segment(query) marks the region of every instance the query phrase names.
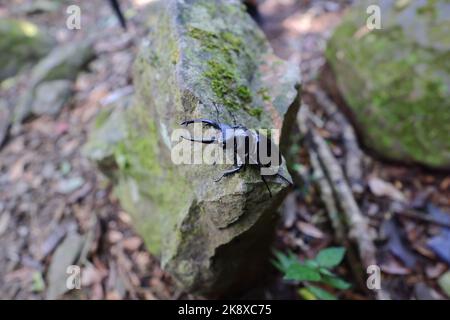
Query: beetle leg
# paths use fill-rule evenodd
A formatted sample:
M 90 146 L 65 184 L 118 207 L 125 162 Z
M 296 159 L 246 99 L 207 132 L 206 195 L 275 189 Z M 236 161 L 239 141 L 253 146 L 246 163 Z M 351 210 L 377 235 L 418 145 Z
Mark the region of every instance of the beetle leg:
M 239 165 L 238 166 L 224 172 L 223 173 L 219 178 L 214 180 L 215 182 L 219 182 L 223 177 L 236 173 L 241 170 L 244 166 L 243 164 Z
M 269 192 L 271 198 L 272 198 L 272 194 L 265 178 L 262 174 L 261 177 L 261 178 Z M 293 185 L 289 180 L 280 174 L 277 173 L 276 176 L 278 176 L 288 183 L 289 185 Z
M 293 183 L 283 176 L 281 174 L 277 173 L 276 172 L 276 176 L 278 176 L 288 183 L 288 184 L 292 186 L 293 184 Z
M 208 144 L 214 143 L 216 141 L 214 137 L 210 139 L 200 140 L 189 138 L 187 138 L 183 136 L 181 136 L 183 139 L 195 142 L 199 142 L 203 143 Z
M 261 174 L 261 178 L 265 185 L 269 193 L 270 197 L 271 198 L 272 198 L 272 194 L 270 189 L 264 176 L 262 175 Z

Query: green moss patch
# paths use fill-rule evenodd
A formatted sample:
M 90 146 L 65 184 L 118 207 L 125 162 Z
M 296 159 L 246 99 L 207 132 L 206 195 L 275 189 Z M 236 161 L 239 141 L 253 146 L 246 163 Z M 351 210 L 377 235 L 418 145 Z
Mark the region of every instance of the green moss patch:
M 211 58 L 207 62 L 207 69 L 203 75 L 211 81 L 212 90 L 221 103 L 230 110 L 237 110 L 242 109 L 253 116 L 262 114 L 261 112 L 252 107 L 253 95 L 251 90 L 248 86 L 248 80 L 243 77 L 238 60 L 242 59 L 253 65 L 251 55 L 247 50 L 241 39 L 229 31 L 223 31 L 216 33 L 206 31 L 195 27 L 191 27 L 188 34 L 193 38 L 199 40 L 204 50 L 209 53 Z

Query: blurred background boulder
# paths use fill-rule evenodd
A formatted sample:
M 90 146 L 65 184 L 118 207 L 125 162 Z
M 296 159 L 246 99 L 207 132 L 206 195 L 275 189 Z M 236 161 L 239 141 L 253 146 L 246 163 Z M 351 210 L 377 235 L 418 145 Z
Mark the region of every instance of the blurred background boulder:
M 12 19 L 2 19 L 0 21 L 0 82 L 18 73 L 20 69 L 30 64 L 34 63 L 49 52 L 55 43 L 50 36 L 43 32 L 35 25 L 27 21 Z
M 365 145 L 383 158 L 398 161 L 419 163 L 433 168 L 450 169 L 450 37 L 450 2 L 443 0 L 431 1 L 383 0 L 381 1 L 359 1 L 350 9 L 328 44 L 326 55 L 336 80 L 325 80 L 329 89 L 335 93 L 339 91 L 346 103 L 347 111 Z M 378 5 L 381 10 L 381 29 L 368 30 L 366 23 L 371 14 L 365 14 L 368 7 L 373 4 Z

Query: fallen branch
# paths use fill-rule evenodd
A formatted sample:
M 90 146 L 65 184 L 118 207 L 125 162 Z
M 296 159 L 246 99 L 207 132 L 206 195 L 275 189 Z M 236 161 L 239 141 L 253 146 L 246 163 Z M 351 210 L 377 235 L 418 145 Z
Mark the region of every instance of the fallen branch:
M 317 182 L 321 192 L 321 198 L 328 212 L 328 216 L 335 231 L 335 237 L 338 242 L 343 244 L 345 241 L 345 234 L 346 230 L 344 225 L 341 220 L 338 213 L 338 209 L 333 195 L 333 191 L 328 182 L 315 152 L 311 152 L 310 155 L 311 164 L 313 168 Z
M 344 228 L 340 217 L 336 217 L 337 213 L 336 207 L 341 207 L 345 219 L 347 230 L 349 230 L 349 238 L 356 243 L 361 261 L 365 269 L 370 266 L 376 264 L 376 260 L 375 255 L 376 251 L 373 241 L 373 231 L 370 227 L 366 217 L 362 215 L 345 178 L 342 170 L 325 141 L 316 131 L 311 123 L 312 116 L 309 110 L 308 106 L 304 105 L 300 110 L 298 117 L 299 125 L 306 139 L 309 152 L 315 171 L 326 178 L 319 182 L 323 199 L 332 223 L 337 233 L 337 239 L 341 238 L 342 243 L 346 243 L 345 236 L 343 236 Z M 380 289 L 377 293 L 377 299 L 383 299 L 387 297 Z M 334 197 L 330 200 L 330 192 Z
M 354 251 L 345 235 L 346 233 L 346 227 L 339 215 L 338 207 L 334 198 L 332 189 L 323 171 L 319 161 L 317 155 L 314 151 L 310 151 L 310 156 L 311 164 L 315 173 L 322 200 L 324 204 L 333 228 L 335 232 L 335 238 L 338 243 L 346 248 L 351 270 L 359 286 L 362 290 L 366 290 L 365 282 L 362 276 L 358 261 L 358 254 Z
M 311 93 L 315 98 L 317 104 L 324 110 L 328 117 L 334 120 L 342 130 L 342 137 L 345 150 L 345 172 L 352 190 L 354 193 L 360 193 L 364 191 L 363 182 L 363 174 L 362 170 L 363 166 L 362 162 L 363 154 L 359 147 L 355 132 L 352 126 L 345 117 L 339 110 L 335 103 L 330 99 L 328 97 L 325 92 L 315 86 Z
M 397 215 L 416 220 L 422 221 L 440 226 L 448 228 L 450 228 L 450 224 L 443 221 L 438 220 L 433 217 L 429 215 L 427 215 L 417 212 L 416 211 L 407 209 L 408 210 L 398 210 L 392 211 Z

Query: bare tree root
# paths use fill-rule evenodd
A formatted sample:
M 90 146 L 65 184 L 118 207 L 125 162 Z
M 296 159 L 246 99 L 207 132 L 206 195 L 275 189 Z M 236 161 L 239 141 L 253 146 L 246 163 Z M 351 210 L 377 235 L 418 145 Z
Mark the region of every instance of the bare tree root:
M 348 239 L 354 242 L 358 249 L 360 260 L 365 269 L 370 266 L 376 264 L 376 249 L 373 243 L 374 232 L 370 227 L 367 219 L 361 212 L 354 198 L 351 190 L 346 180 L 342 169 L 333 155 L 325 140 L 316 131 L 311 121 L 313 116 L 310 112 L 308 106 L 304 105 L 300 108 L 298 116 L 298 122 L 301 130 L 305 137 L 309 151 L 311 162 L 317 175 L 324 178 L 319 179 L 318 183 L 323 201 L 325 205 L 333 227 L 336 233 L 336 239 L 349 248 L 347 237 L 344 237 L 348 229 Z M 384 299 L 388 297 L 381 290 L 377 290 L 377 299 Z M 358 282 L 361 282 L 361 272 L 356 272 L 360 275 L 356 275 Z M 343 217 L 339 217 L 337 207 L 342 210 Z M 352 268 L 355 267 L 352 260 Z
M 342 129 L 342 137 L 345 150 L 345 172 L 349 183 L 353 192 L 356 193 L 362 193 L 364 189 L 363 184 L 363 174 L 362 170 L 363 166 L 362 162 L 363 154 L 359 146 L 355 132 L 352 126 L 343 114 L 339 112 L 338 108 L 334 102 L 328 97 L 324 91 L 317 87 L 314 87 L 314 90 L 310 92 L 314 97 L 316 102 L 320 108 L 324 110 L 328 117 L 333 119 Z
M 359 266 L 359 260 L 358 255 L 352 247 L 345 235 L 346 233 L 346 228 L 339 214 L 339 210 L 333 195 L 333 191 L 323 171 L 316 153 L 310 150 L 310 158 L 312 167 L 314 171 L 318 186 L 320 190 L 322 202 L 324 203 L 329 218 L 335 234 L 335 238 L 337 242 L 346 248 L 351 270 L 361 290 L 367 290 L 364 279 L 363 280 L 361 269 Z
M 315 173 L 315 177 L 317 181 L 321 194 L 321 199 L 325 206 L 332 226 L 335 232 L 335 236 L 336 240 L 340 243 L 344 243 L 346 239 L 345 234 L 346 231 L 345 226 L 341 220 L 335 200 L 333 196 L 333 191 L 331 188 L 323 171 L 316 153 L 311 151 L 310 156 L 311 164 Z

